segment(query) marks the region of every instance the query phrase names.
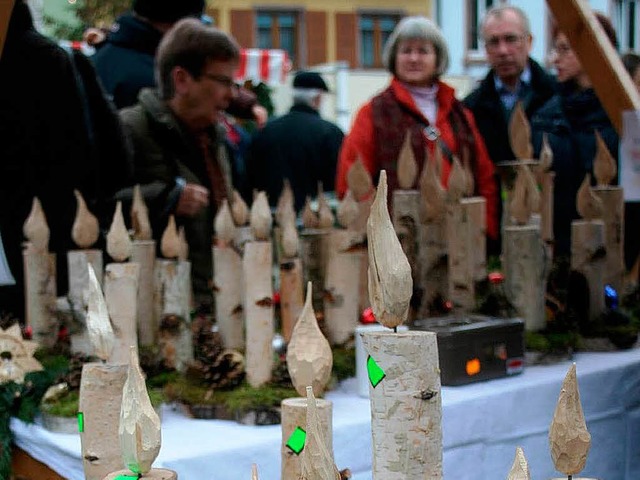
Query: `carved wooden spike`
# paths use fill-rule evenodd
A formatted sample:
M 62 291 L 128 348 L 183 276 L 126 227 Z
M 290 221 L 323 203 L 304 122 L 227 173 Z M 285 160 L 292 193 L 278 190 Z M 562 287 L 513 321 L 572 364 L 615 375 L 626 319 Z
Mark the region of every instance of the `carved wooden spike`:
M 591 186 L 591 175 L 587 173 L 578 191 L 576 204 L 578 212 L 583 219 L 588 220 L 592 220 L 602 218 L 603 212 L 603 207 L 601 199 L 595 195 Z
M 347 190 L 347 191 L 343 199 L 340 203 L 337 210 L 337 218 L 340 225 L 345 228 L 350 228 L 358 217 L 359 209 L 358 205 L 351 190 Z
M 542 145 L 540 155 L 539 163 L 539 167 L 542 173 L 546 172 L 550 170 L 553 164 L 553 152 L 550 146 L 547 133 L 545 132 L 543 135 Z
M 144 377 L 140 369 L 136 346 L 131 346 L 128 376 L 123 389 L 122 404 L 120 418 L 119 433 L 123 459 L 125 467 L 135 473 L 144 475 L 150 471 L 155 460 L 159 453 L 161 445 L 161 422 L 150 401 L 146 387 Z
M 540 196 L 534 179 L 527 165 L 519 165 L 510 207 L 510 212 L 517 224 L 524 225 L 528 223 L 532 213 L 539 208 L 540 200 Z
M 323 192 L 322 185 L 323 184 L 319 183 L 318 188 L 318 228 L 330 228 L 334 226 L 335 220 L 332 212 L 329 206 L 326 198 Z
M 141 192 L 140 185 L 135 185 L 134 188 L 133 198 L 130 215 L 131 214 L 132 227 L 134 231 L 133 236 L 134 240 L 152 240 L 152 232 L 149 219 L 147 207 Z
M 373 189 L 373 184 L 370 172 L 366 168 L 360 156 L 359 155 L 353 165 L 352 164 L 347 173 L 347 186 L 353 193 L 357 201 L 359 201 L 369 196 Z
M 424 220 L 431 221 L 435 220 L 441 217 L 446 210 L 446 191 L 442 185 L 435 160 L 425 159 L 426 164 L 424 165 L 420 179 L 420 189 L 424 215 Z
M 277 222 L 280 226 L 284 225 L 286 219 L 282 217 L 287 216 L 291 214 L 291 211 L 293 211 L 295 217 L 294 196 L 289 179 L 284 177 L 283 182 L 283 187 L 276 206 L 276 210 L 275 214 Z
M 271 212 L 266 194 L 264 191 L 260 191 L 254 199 L 251 209 L 250 218 L 250 224 L 256 240 L 268 240 L 271 234 L 272 220 Z
M 305 205 L 302 214 L 302 221 L 304 228 L 312 229 L 318 227 L 319 221 L 318 217 L 311 207 L 311 201 L 308 196 L 305 201 Z
M 403 323 L 407 316 L 413 288 L 411 268 L 393 227 L 387 207 L 387 187 L 386 170 L 381 170 L 379 184 L 367 223 L 368 251 L 369 266 L 368 271 L 368 288 L 370 300 L 376 319 L 383 325 L 389 328 L 395 327 Z
M 222 204 L 217 213 L 214 220 L 214 228 L 217 239 L 227 244 L 231 243 L 235 236 L 236 228 L 229 206 L 228 201 L 225 199 Z
M 23 226 L 23 234 L 29 242 L 31 247 L 34 251 L 47 252 L 50 234 L 45 215 L 39 200 L 37 197 L 34 197 L 30 213 Z
M 406 190 L 412 189 L 415 183 L 418 171 L 418 167 L 411 143 L 411 132 L 409 129 L 406 133 L 400 152 L 397 163 L 397 172 L 399 187 Z
M 615 159 L 613 158 L 599 132 L 596 129 L 595 133 L 597 149 L 593 167 L 594 171 L 594 175 L 598 186 L 609 186 L 615 178 L 617 173 L 617 165 Z
M 77 201 L 77 206 L 75 219 L 72 228 L 71 235 L 73 240 L 79 248 L 84 249 L 91 247 L 97 240 L 99 235 L 99 227 L 97 218 L 89 211 L 81 193 L 77 190 L 73 190 Z
M 282 235 L 282 247 L 284 256 L 290 258 L 294 257 L 298 254 L 299 246 L 299 238 L 296 226 L 295 225 L 295 221 L 288 220 L 286 224 L 284 225 Z
M 106 362 L 110 356 L 114 346 L 115 340 L 115 335 L 109 317 L 107 305 L 93 267 L 89 263 L 88 268 L 89 281 L 87 299 L 87 311 L 86 320 L 88 335 L 96 356 Z
M 307 418 L 305 447 L 301 455 L 301 475 L 300 480 L 340 480 L 341 476 L 333 461 L 332 456 L 326 446 L 326 440 L 323 436 L 315 398 L 312 387 L 306 386 L 307 406 Z
M 515 456 L 513 464 L 508 476 L 508 480 L 530 480 L 530 472 L 527 460 L 521 447 L 517 447 Z
M 185 227 L 180 225 L 178 232 L 179 248 L 178 259 L 182 261 L 188 261 L 189 257 L 189 245 L 186 238 Z
M 107 252 L 114 261 L 119 262 L 125 262 L 131 255 L 132 247 L 132 243 L 125 225 L 122 210 L 122 205 L 120 201 L 118 201 L 116 207 L 111 226 L 107 235 Z
M 252 464 L 252 480 L 258 480 L 258 471 L 257 466 L 256 464 Z
M 306 395 L 306 387 L 312 385 L 315 395 L 321 395 L 330 379 L 333 359 L 331 347 L 319 328 L 312 306 L 312 283 L 308 282 L 305 305 L 295 326 L 287 350 L 287 365 L 294 387 L 301 396 Z
M 517 159 L 531 159 L 533 156 L 533 148 L 531 142 L 531 134 L 530 125 L 521 102 L 517 102 L 512 112 L 509 124 L 509 136 L 511 147 Z
M 576 367 L 575 362 L 570 368 L 564 380 L 549 432 L 549 439 L 551 450 L 551 455 L 556 469 L 566 475 L 575 475 L 583 470 L 591 444 L 591 436 L 587 429 L 581 403 L 576 374 Z
M 249 209 L 246 203 L 239 193 L 234 188 L 231 209 L 232 216 L 234 221 L 237 226 L 242 226 L 247 224 L 249 220 Z
M 467 175 L 461 164 L 460 160 L 454 155 L 452 163 L 452 167 L 448 183 L 448 200 L 453 203 L 457 202 L 464 197 L 468 187 Z
M 180 253 L 180 241 L 174 216 L 170 215 L 167 225 L 161 239 L 160 249 L 164 258 L 171 259 L 175 259 L 179 257 Z
M 25 375 L 30 372 L 43 370 L 42 366 L 33 356 L 38 347 L 38 343 L 27 340 L 23 340 L 22 333 L 19 325 L 17 323 L 3 331 L 0 327 L 0 352 L 9 353 L 10 357 L 0 361 L 0 385 L 12 381 L 18 383 L 23 383 Z

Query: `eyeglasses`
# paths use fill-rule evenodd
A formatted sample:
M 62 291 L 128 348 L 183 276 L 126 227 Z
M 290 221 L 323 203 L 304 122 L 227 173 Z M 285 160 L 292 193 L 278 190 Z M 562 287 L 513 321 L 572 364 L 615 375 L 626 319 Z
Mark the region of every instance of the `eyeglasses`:
M 501 36 L 495 36 L 485 39 L 485 46 L 487 50 L 494 50 L 498 48 L 503 41 L 507 47 L 515 47 L 520 45 L 526 36 L 524 35 L 508 34 Z
M 234 88 L 238 86 L 231 77 L 206 73 L 202 73 L 201 76 L 220 84 L 228 88 Z

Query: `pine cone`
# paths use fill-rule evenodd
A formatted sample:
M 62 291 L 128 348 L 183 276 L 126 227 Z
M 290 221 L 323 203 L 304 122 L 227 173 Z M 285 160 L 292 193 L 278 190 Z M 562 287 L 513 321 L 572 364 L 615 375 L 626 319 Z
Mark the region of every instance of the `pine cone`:
M 202 356 L 190 364 L 187 370 L 187 376 L 212 388 L 232 388 L 238 386 L 244 378 L 245 373 L 244 368 L 245 364 L 243 355 L 236 351 L 227 349 L 216 354 L 215 349 L 208 349 L 208 355 Z
M 79 353 L 75 353 L 69 359 L 69 368 L 66 374 L 62 375 L 55 383 L 59 383 L 66 382 L 70 391 L 75 391 L 79 390 L 83 365 L 89 362 L 95 361 L 96 357 L 89 356 Z

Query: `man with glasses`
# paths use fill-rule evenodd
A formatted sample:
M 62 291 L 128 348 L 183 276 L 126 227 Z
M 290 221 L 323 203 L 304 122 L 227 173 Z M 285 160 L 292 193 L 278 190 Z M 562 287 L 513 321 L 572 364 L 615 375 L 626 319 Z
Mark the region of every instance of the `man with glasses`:
M 195 301 L 200 305 L 210 304 L 212 300 L 210 285 L 212 268 L 211 261 L 211 243 L 214 215 L 225 198 L 230 198 L 231 184 L 231 170 L 223 144 L 226 132 L 219 122 L 220 116 L 237 93 L 233 78 L 239 59 L 239 47 L 233 38 L 213 27 L 206 26 L 196 19 L 183 19 L 176 24 L 164 35 L 156 56 L 156 74 L 158 89 L 143 89 L 135 106 L 121 110 L 120 115 L 134 148 L 134 174 L 136 183 L 140 183 L 149 208 L 154 236 L 159 240 L 166 226 L 170 214 L 174 215 L 179 226 L 184 226 L 192 265 L 192 277 Z
M 529 57 L 532 45 L 532 38 L 528 19 L 525 13 L 517 7 L 508 5 L 501 5 L 488 10 L 482 24 L 482 33 L 488 62 L 491 68 L 478 87 L 464 100 L 464 104 L 472 111 L 491 158 L 495 163 L 515 158 L 508 138 L 508 125 L 511 113 L 517 101 L 522 101 L 528 119 L 555 93 L 555 80 L 537 63 Z M 489 253 L 495 254 L 499 253 L 500 246 L 492 243 L 489 247 Z M 498 211 L 502 212 L 502 206 L 499 200 Z

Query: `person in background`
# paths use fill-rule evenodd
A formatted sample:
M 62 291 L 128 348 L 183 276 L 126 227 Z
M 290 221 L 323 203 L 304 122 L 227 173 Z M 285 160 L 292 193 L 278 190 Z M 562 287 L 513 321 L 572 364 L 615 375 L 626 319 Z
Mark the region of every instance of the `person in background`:
M 293 105 L 288 113 L 271 121 L 261 130 L 255 134 L 250 147 L 248 173 L 250 189 L 265 190 L 271 205 L 275 206 L 283 186 L 283 179 L 289 179 L 294 193 L 296 210 L 301 210 L 307 196 L 315 197 L 318 186 L 318 182 L 322 182 L 325 191 L 333 191 L 338 154 L 344 135 L 338 126 L 321 118 L 319 111 L 323 96 L 329 89 L 319 73 L 307 71 L 299 71 L 293 80 Z
M 231 169 L 224 147 L 225 131 L 219 120 L 236 93 L 233 77 L 239 61 L 239 47 L 234 39 L 214 27 L 207 26 L 194 19 L 183 19 L 175 24 L 164 36 L 157 51 L 156 64 L 158 90 L 148 88 L 141 90 L 137 105 L 121 110 L 120 116 L 134 147 L 134 180 L 141 184 L 149 209 L 154 236 L 159 240 L 166 226 L 169 215 L 175 215 L 177 224 L 184 227 L 189 248 L 194 296 L 197 305 L 206 306 L 212 303 L 211 279 L 212 275 L 211 243 L 213 236 L 213 222 L 216 211 L 231 192 Z
M 491 159 L 494 163 L 516 159 L 508 137 L 508 126 L 512 110 L 517 101 L 521 101 L 528 119 L 532 117 L 555 93 L 555 80 L 536 62 L 530 56 L 533 39 L 528 18 L 520 8 L 510 5 L 499 5 L 488 10 L 482 22 L 481 29 L 487 60 L 491 68 L 477 88 L 464 99 L 463 103 L 472 112 Z M 490 254 L 500 254 L 500 242 L 490 242 L 487 247 Z M 499 220 L 502 216 L 502 203 L 498 197 L 495 205 Z M 500 189 L 500 180 L 496 177 Z
M 345 138 L 339 157 L 336 181 L 336 190 L 339 196 L 343 196 L 347 188 L 347 172 L 359 156 L 375 180 L 382 169 L 386 169 L 390 192 L 398 188 L 397 171 L 397 160 L 407 132 L 411 133 L 411 143 L 419 168 L 423 166 L 427 149 L 432 153 L 437 142 L 441 147 L 445 157 L 442 168 L 442 183 L 447 186 L 451 168 L 452 154 L 462 158 L 463 148 L 469 152 L 470 165 L 475 177 L 475 191 L 487 200 L 487 235 L 495 240 L 499 232 L 496 214 L 497 194 L 493 165 L 471 114 L 455 97 L 453 88 L 441 81 L 440 76 L 447 70 L 449 59 L 446 42 L 439 28 L 430 20 L 424 17 L 407 17 L 398 24 L 385 45 L 384 60 L 386 67 L 393 76 L 391 83 L 383 92 L 375 96 L 358 111 L 351 130 Z
M 640 93 L 640 55 L 633 52 L 628 52 L 622 55 L 621 59 L 625 68 L 630 75 L 637 89 Z
M 599 132 L 614 158 L 618 158 L 618 136 L 592 86 L 590 79 L 569 42 L 568 36 L 555 25 L 552 29 L 553 46 L 552 61 L 557 72 L 558 92 L 536 113 L 531 122 L 532 136 L 535 158 L 540 155 L 543 133 L 547 135 L 554 157 L 552 169 L 555 173 L 554 200 L 554 234 L 555 240 L 554 253 L 556 257 L 569 255 L 571 247 L 571 221 L 577 218 L 576 201 L 577 191 L 586 173 L 592 173 L 593 160 L 596 152 L 596 140 L 594 132 Z M 616 34 L 609 19 L 599 12 L 594 13 L 612 45 L 617 48 Z

